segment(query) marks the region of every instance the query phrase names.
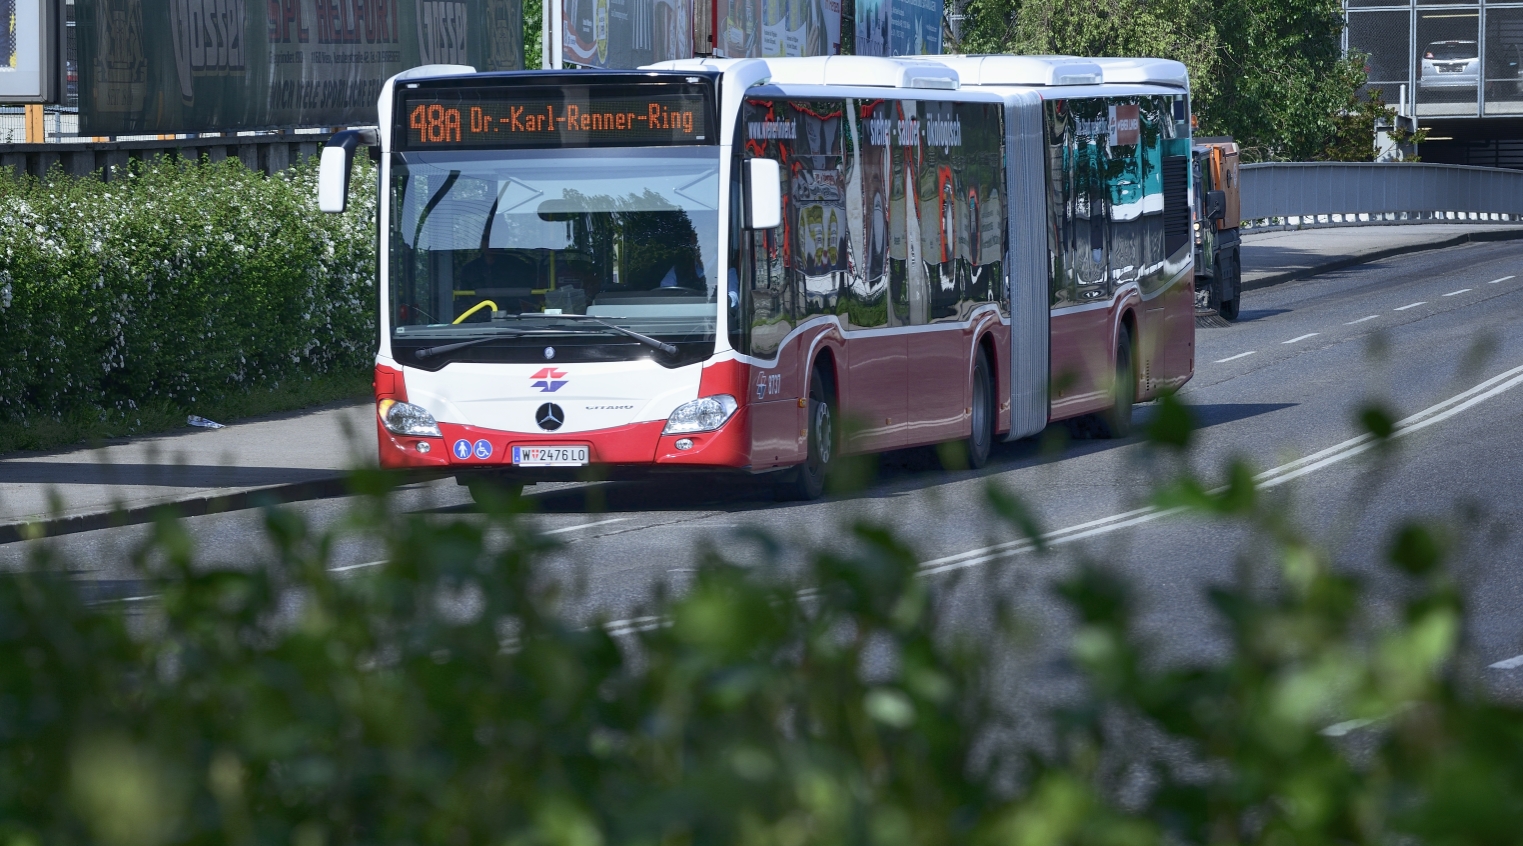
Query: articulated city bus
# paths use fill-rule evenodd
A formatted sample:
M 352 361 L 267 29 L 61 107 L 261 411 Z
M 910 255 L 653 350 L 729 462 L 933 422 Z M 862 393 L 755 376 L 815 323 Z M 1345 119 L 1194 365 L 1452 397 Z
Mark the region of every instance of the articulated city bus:
M 677 61 L 638 71 L 476 73 L 468 67 L 432 66 L 401 73 L 382 88 L 377 129 L 339 133 L 323 154 L 319 205 L 342 211 L 354 150 L 367 144 L 380 162 L 380 336 L 375 379 L 381 465 L 494 476 L 508 484 L 689 469 L 771 475 L 783 497 L 814 499 L 841 455 L 956 442 L 970 467 L 986 463 L 994 440 L 1027 437 L 1057 420 L 1082 418 L 1097 435 L 1125 435 L 1134 403 L 1183 384 L 1194 372 L 1188 81 L 1182 64 L 1157 60 L 990 56 L 898 59 L 847 57 Z

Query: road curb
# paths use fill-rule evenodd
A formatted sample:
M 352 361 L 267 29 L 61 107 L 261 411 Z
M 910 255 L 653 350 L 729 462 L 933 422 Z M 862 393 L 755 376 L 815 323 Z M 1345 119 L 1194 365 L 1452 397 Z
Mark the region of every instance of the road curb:
M 1312 267 L 1272 274 L 1243 282 L 1242 289 L 1246 291 L 1257 290 L 1292 281 L 1308 278 L 1330 272 L 1394 256 L 1458 246 L 1466 243 L 1514 240 L 1523 239 L 1523 229 L 1512 228 L 1493 232 L 1469 232 L 1439 241 L 1424 242 L 1380 249 L 1354 256 L 1345 256 Z

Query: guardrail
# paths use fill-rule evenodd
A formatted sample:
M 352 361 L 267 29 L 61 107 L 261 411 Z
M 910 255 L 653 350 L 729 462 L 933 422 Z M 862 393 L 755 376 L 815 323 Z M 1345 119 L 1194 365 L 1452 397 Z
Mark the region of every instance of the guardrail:
M 1297 162 L 1248 164 L 1240 167 L 1242 227 L 1254 230 L 1391 224 L 1516 222 L 1523 219 L 1523 171 L 1458 165 L 1414 163 Z
M 272 175 L 319 153 L 329 134 L 318 134 L 245 136 L 104 142 L 69 142 L 38 144 L 0 144 L 0 169 L 9 168 L 17 175 L 28 174 L 41 178 L 47 177 L 57 165 L 68 176 L 83 177 L 97 174 L 108 180 L 131 160 L 149 158 L 161 155 L 184 159 L 205 159 L 215 162 L 235 157 L 250 169 Z

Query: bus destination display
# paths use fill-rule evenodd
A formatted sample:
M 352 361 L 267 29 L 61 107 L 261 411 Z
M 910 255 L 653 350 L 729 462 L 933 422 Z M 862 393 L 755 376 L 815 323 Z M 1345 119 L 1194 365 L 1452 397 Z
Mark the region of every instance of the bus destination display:
M 541 148 L 710 144 L 705 98 L 690 92 L 654 93 L 647 96 L 598 96 L 572 97 L 561 91 L 545 95 L 513 96 L 513 92 L 456 89 L 409 93 L 405 99 L 398 129 L 405 131 L 405 147 L 413 150 L 483 148 Z

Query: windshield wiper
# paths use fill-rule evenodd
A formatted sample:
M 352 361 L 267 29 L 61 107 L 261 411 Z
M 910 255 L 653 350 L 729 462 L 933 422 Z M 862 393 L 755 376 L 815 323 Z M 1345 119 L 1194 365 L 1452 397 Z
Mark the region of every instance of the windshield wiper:
M 560 319 L 591 323 L 606 329 L 630 338 L 646 346 L 669 355 L 676 355 L 679 351 L 677 347 L 673 345 L 623 327 L 608 323 L 594 316 L 570 314 L 547 314 L 529 313 L 519 315 L 519 318 Z
M 490 335 L 421 349 L 414 353 L 415 357 L 421 360 L 427 359 L 502 338 L 526 334 L 525 330 L 509 328 L 502 328 Z

